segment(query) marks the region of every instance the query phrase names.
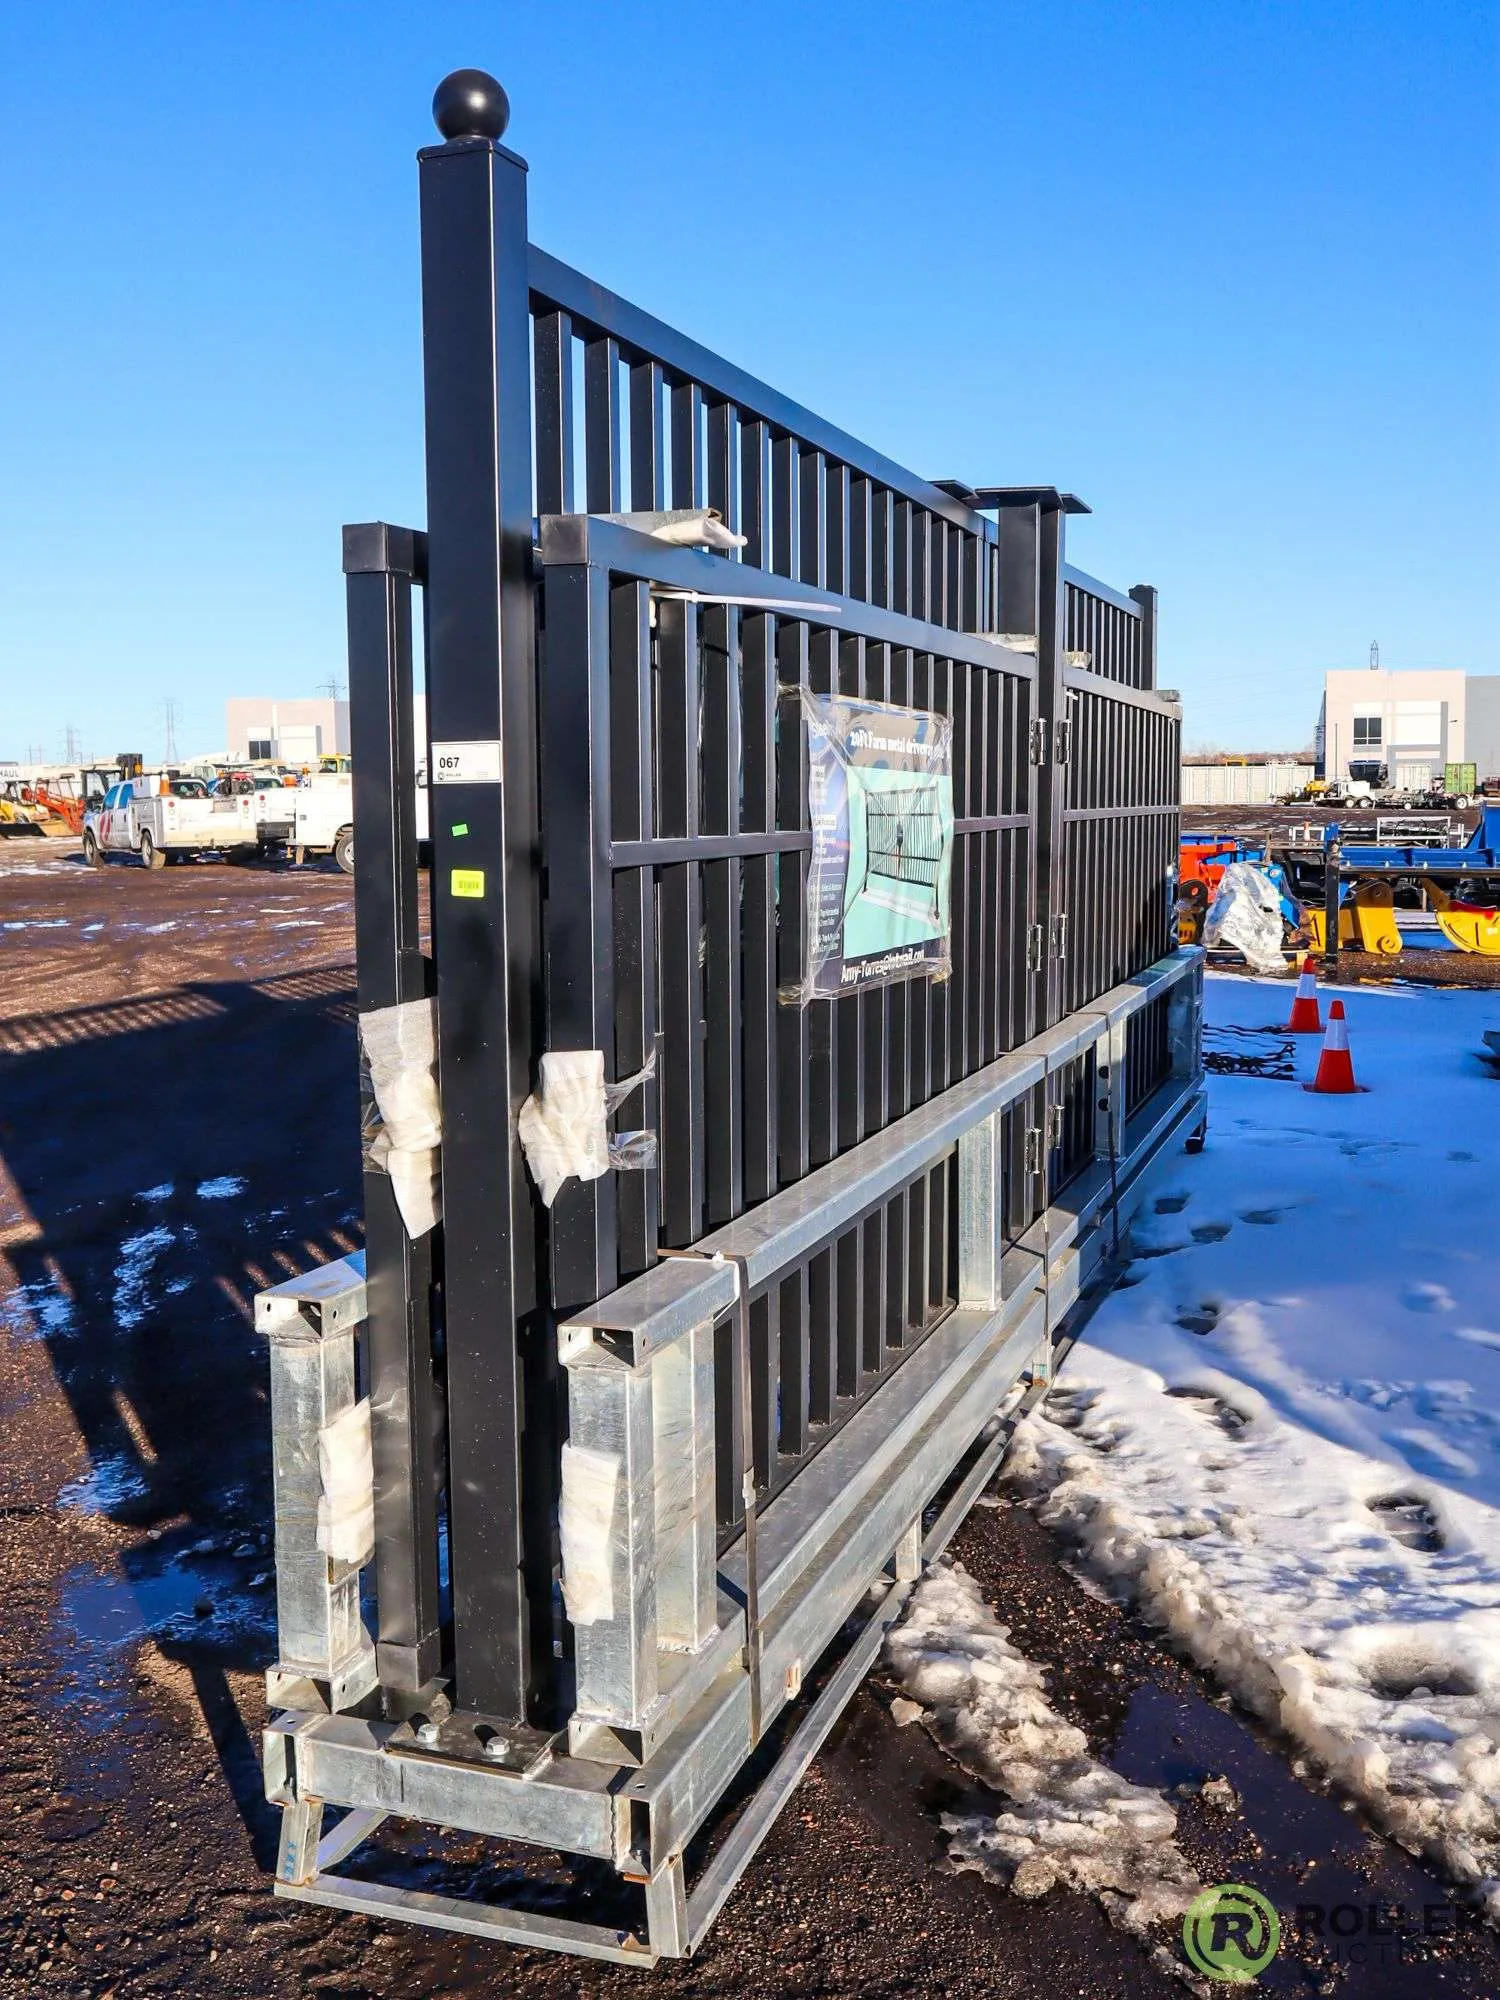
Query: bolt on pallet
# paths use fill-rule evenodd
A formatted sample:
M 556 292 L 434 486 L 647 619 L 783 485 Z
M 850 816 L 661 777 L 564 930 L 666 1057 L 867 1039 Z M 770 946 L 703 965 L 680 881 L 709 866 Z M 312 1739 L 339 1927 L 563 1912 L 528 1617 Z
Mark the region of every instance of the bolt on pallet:
M 999 1463 L 996 1411 L 1043 1392 L 1058 1335 L 1165 1145 L 1202 1139 L 1201 952 L 1173 947 L 1180 709 L 1155 683 L 1155 591 L 1116 592 L 1065 562 L 1068 493 L 922 480 L 529 243 L 526 164 L 501 143 L 509 108 L 496 82 L 473 70 L 446 79 L 433 104 L 443 142 L 419 154 L 428 490 L 426 531 L 375 524 L 346 528 L 359 1001 L 367 1068 L 366 1251 L 259 1295 L 271 1361 L 279 1631 L 264 1759 L 268 1796 L 284 1809 L 277 1894 L 640 1965 L 694 1950 L 937 1552 Z M 405 1825 L 517 1842 L 579 1861 L 583 1915 L 398 1886 L 380 1844 Z M 421 943 L 415 781 L 431 773 L 431 945 Z M 414 592 L 424 594 L 424 670 L 413 648 Z

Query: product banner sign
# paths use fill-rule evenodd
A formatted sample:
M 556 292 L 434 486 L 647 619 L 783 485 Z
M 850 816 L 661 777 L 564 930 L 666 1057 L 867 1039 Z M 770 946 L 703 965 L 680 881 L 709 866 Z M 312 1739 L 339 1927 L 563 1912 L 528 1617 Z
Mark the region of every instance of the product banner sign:
M 812 693 L 798 690 L 807 732 L 812 849 L 807 892 L 807 974 L 799 996 L 803 1001 L 835 997 L 912 976 L 943 978 L 950 972 L 950 894 L 954 825 L 951 725 L 947 717 L 928 711 Z

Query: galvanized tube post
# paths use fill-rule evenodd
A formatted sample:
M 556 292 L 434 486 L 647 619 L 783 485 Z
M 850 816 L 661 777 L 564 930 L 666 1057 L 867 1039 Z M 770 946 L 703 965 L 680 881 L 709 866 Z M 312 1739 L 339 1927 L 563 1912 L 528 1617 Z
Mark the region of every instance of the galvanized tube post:
M 268 1700 L 273 1708 L 342 1710 L 355 1704 L 376 1684 L 376 1653 L 360 1614 L 360 1565 L 334 1561 L 319 1544 L 319 1503 L 323 1496 L 319 1446 L 323 1430 L 353 1407 L 357 1397 L 355 1341 L 365 1307 L 364 1273 L 346 1259 L 256 1295 L 256 1323 L 269 1343 L 279 1660 L 267 1673 Z
M 958 1297 L 959 1306 L 992 1309 L 1001 1303 L 1006 1220 L 1004 1195 L 1006 1138 L 1003 1115 L 999 1110 L 964 1132 L 958 1142 L 959 1258 Z
M 591 1521 L 579 1520 L 577 1548 L 590 1533 L 594 1537 L 593 1566 L 607 1581 L 606 1600 L 586 1622 L 573 1621 L 577 1701 L 572 1727 L 574 1753 L 582 1749 L 589 1728 L 598 1725 L 625 1730 L 641 1729 L 659 1704 L 655 1446 L 651 1364 L 636 1367 L 587 1335 L 570 1337 L 567 1355 L 570 1449 L 592 1453 L 596 1464 L 614 1467 L 610 1508 Z
M 1125 1067 L 1128 1027 L 1123 1019 L 1109 1024 L 1096 1046 L 1096 1069 L 1095 1114 L 1093 1122 L 1093 1154 L 1096 1159 L 1120 1158 L 1124 1150 L 1126 1088 Z
M 556 1457 L 555 1357 L 537 1294 L 541 1212 L 526 1181 L 514 1131 L 539 1049 L 540 942 L 535 664 L 532 600 L 531 392 L 526 164 L 498 143 L 509 114 L 503 91 L 480 72 L 460 72 L 440 86 L 433 106 L 446 142 L 419 155 L 427 444 L 429 715 L 433 742 L 432 893 L 443 1102 L 444 1282 L 449 1414 L 450 1511 L 456 1692 L 460 1705 L 518 1723 L 547 1708 L 552 1667 L 551 1590 Z
M 1173 986 L 1168 1006 L 1168 1036 L 1171 1059 L 1171 1075 L 1175 1078 L 1195 1077 L 1201 1073 L 1202 1061 L 1203 962 L 1201 956 L 1192 974 L 1180 980 Z
M 571 1725 L 572 1747 L 579 1756 L 645 1754 L 662 1714 L 662 1653 L 696 1654 L 716 1637 L 718 1626 L 714 1323 L 708 1319 L 634 1364 L 585 1328 L 564 1328 L 561 1339 L 568 1380 L 569 1447 L 592 1455 L 592 1511 L 573 1501 L 568 1561 L 581 1560 L 608 1589 L 594 1592 L 587 1619 L 580 1623 L 576 1588 L 565 1578 L 574 1643 L 576 1706 Z M 606 1486 L 613 1495 L 606 1513 L 602 1496 Z
M 693 1652 L 709 1640 L 717 1629 L 716 1479 L 715 1474 L 715 1330 L 711 1321 L 697 1327 L 662 1352 L 652 1363 L 657 1593 L 660 1643 L 671 1650 Z

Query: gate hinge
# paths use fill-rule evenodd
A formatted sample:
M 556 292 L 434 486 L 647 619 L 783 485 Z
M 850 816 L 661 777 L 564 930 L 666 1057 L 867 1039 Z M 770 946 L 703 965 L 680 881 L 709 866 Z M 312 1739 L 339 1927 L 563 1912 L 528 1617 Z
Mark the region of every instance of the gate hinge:
M 1054 915 L 1051 920 L 1051 944 L 1053 957 L 1059 961 L 1067 959 L 1067 939 L 1068 917 L 1066 911 Z
M 1024 1134 L 1024 1172 L 1028 1175 L 1037 1175 L 1042 1171 L 1043 1159 L 1043 1133 L 1041 1127 L 1027 1127 Z
M 1053 738 L 1055 763 L 1062 765 L 1067 763 L 1070 755 L 1072 723 L 1071 718 L 1061 718 L 1054 725 Z
M 1043 961 L 1043 926 L 1039 921 L 1028 926 L 1026 937 L 1026 970 L 1035 971 L 1040 969 Z
M 1033 766 L 1041 766 L 1047 762 L 1048 748 L 1048 720 L 1039 716 L 1032 719 L 1029 737 L 1029 751 L 1030 761 Z
M 1046 1144 L 1049 1151 L 1056 1150 L 1062 1143 L 1063 1109 L 1061 1105 L 1055 1104 L 1048 1107 L 1046 1115 Z

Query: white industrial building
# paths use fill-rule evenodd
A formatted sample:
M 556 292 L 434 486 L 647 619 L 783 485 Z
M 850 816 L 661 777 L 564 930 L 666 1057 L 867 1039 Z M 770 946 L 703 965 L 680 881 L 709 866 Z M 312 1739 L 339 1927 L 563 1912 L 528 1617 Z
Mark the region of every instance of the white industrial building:
M 233 697 L 226 704 L 226 740 L 229 759 L 236 761 L 279 760 L 293 764 L 311 763 L 321 756 L 350 751 L 348 700 L 325 697 L 274 699 L 267 697 Z
M 1319 771 L 1333 782 L 1362 777 L 1403 790 L 1420 791 L 1443 782 L 1445 764 L 1475 764 L 1478 783 L 1500 775 L 1500 676 L 1468 676 L 1458 669 L 1373 669 L 1329 670 L 1316 736 Z

